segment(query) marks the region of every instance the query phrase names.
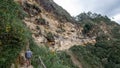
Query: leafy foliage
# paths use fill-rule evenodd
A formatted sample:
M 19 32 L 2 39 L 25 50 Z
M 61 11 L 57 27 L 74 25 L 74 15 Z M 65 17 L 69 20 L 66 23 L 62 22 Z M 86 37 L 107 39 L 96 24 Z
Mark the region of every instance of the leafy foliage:
M 100 21 L 104 21 L 108 23 L 111 23 L 108 21 L 112 21 L 106 16 L 103 16 L 100 14 L 90 12 L 86 13 L 84 13 L 86 12 L 82 13 L 78 15 L 75 17 L 76 21 L 83 23 L 87 22 L 88 20 L 89 22 L 92 21 L 94 23 L 100 23 Z
M 91 31 L 93 27 L 93 24 L 89 23 L 88 23 L 84 25 L 83 30 L 84 35 L 85 34 L 89 33 L 89 31 Z
M 71 68 L 77 68 L 79 67 L 75 66 L 71 59 L 72 58 L 68 55 L 67 54 L 66 52 L 61 52 L 57 53 L 59 57 L 63 64 L 69 66 Z
M 22 13 L 22 11 L 18 4 L 14 3 L 13 0 L 0 0 L 0 68 L 9 68 L 11 64 L 12 63 L 13 63 L 21 50 L 24 46 L 25 46 L 28 35 L 28 32 L 24 25 L 22 24 L 21 17 L 23 17 L 21 13 Z
M 47 33 L 46 39 L 47 37 L 48 42 L 54 42 L 55 41 L 54 36 L 51 32 Z
M 86 47 L 80 46 L 75 46 L 70 49 L 78 58 L 78 59 L 82 64 L 83 68 L 102 68 L 102 65 L 99 58 L 92 54 Z

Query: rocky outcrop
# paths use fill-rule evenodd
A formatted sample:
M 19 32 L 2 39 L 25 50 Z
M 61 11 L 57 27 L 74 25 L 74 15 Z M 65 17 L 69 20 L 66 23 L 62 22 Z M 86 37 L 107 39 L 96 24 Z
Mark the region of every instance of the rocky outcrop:
M 26 11 L 30 16 L 31 17 L 27 17 L 23 20 L 27 26 L 31 31 L 34 34 L 32 35 L 35 40 L 35 42 L 39 45 L 46 45 L 50 46 L 50 49 L 59 50 L 64 50 L 68 49 L 73 46 L 76 45 L 84 45 L 88 43 L 93 43 L 93 45 L 96 41 L 95 42 L 95 37 L 90 37 L 92 38 L 86 37 L 85 38 L 82 34 L 82 29 L 83 29 L 82 27 L 76 28 L 76 25 L 70 22 L 66 22 L 68 21 L 64 22 L 64 23 L 55 18 L 53 15 L 44 9 L 45 8 L 36 2 L 29 1 L 25 1 L 27 2 L 23 4 L 24 8 L 31 8 L 31 10 Z M 33 13 L 34 15 L 34 10 L 38 11 L 37 12 L 34 16 Z M 33 6 L 37 5 L 36 6 L 36 7 Z M 25 5 L 30 5 L 28 6 Z M 41 10 L 39 11 L 36 10 Z
M 53 0 L 36 0 L 37 3 L 44 8 L 45 11 L 51 13 L 52 15 L 53 17 L 54 15 L 54 18 L 62 22 L 69 22 L 74 23 L 76 21 L 72 18 L 74 17 L 71 17 L 69 13 L 60 6 L 56 4 Z

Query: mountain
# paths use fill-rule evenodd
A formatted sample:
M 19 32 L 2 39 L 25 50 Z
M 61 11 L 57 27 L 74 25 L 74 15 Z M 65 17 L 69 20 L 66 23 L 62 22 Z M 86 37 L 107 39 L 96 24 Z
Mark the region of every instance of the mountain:
M 0 19 L 1 23 L 0 24 L 0 68 L 17 68 L 15 67 L 21 68 L 21 66 L 25 67 L 25 62 L 24 64 L 25 59 L 24 54 L 26 50 L 30 48 L 31 51 L 32 49 L 33 54 L 31 65 L 32 68 L 38 68 L 46 66 L 48 68 L 119 68 L 120 66 L 120 55 L 119 53 L 120 49 L 119 44 L 120 46 L 120 25 L 119 25 L 115 22 L 110 20 L 107 16 L 103 16 L 99 14 L 89 12 L 87 13 L 82 13 L 75 17 L 70 16 L 68 12 L 58 5 L 52 0 L 2 0 L 0 2 L 0 15 L 1 13 Z

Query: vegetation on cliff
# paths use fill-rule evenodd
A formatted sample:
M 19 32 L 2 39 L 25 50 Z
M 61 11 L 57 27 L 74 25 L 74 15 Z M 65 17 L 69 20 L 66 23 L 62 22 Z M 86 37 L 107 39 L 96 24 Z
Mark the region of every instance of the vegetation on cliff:
M 75 46 L 70 49 L 74 54 L 75 52 L 75 55 L 77 55 L 79 62 L 80 60 L 83 64 L 83 68 L 119 68 L 120 66 L 120 53 L 119 55 L 120 49 L 120 25 L 119 25 L 116 23 L 110 20 L 107 16 L 103 16 L 99 14 L 93 14 L 89 12 L 90 13 L 83 13 L 77 16 L 76 18 L 78 22 L 82 25 L 83 25 L 83 32 L 85 36 L 90 36 L 88 37 L 96 36 L 96 41 L 97 41 L 95 45 L 89 44 L 88 44 L 85 46 Z

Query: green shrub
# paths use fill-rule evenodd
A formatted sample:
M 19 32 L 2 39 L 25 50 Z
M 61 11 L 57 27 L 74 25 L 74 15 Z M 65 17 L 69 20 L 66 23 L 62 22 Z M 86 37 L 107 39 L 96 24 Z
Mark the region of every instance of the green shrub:
M 54 42 L 55 41 L 54 36 L 50 31 L 49 34 L 48 32 L 46 37 L 49 42 Z
M 90 32 L 91 29 L 92 31 L 93 25 L 92 23 L 86 23 L 83 28 L 83 33 L 86 34 Z
M 41 18 L 37 19 L 36 18 L 36 23 L 39 25 L 44 25 L 49 26 L 49 24 L 45 19 Z
M 95 56 L 95 55 L 90 52 L 92 51 L 89 51 L 86 47 L 80 46 L 75 46 L 69 49 L 78 57 L 78 59 L 82 64 L 83 68 L 103 68 L 99 58 Z

